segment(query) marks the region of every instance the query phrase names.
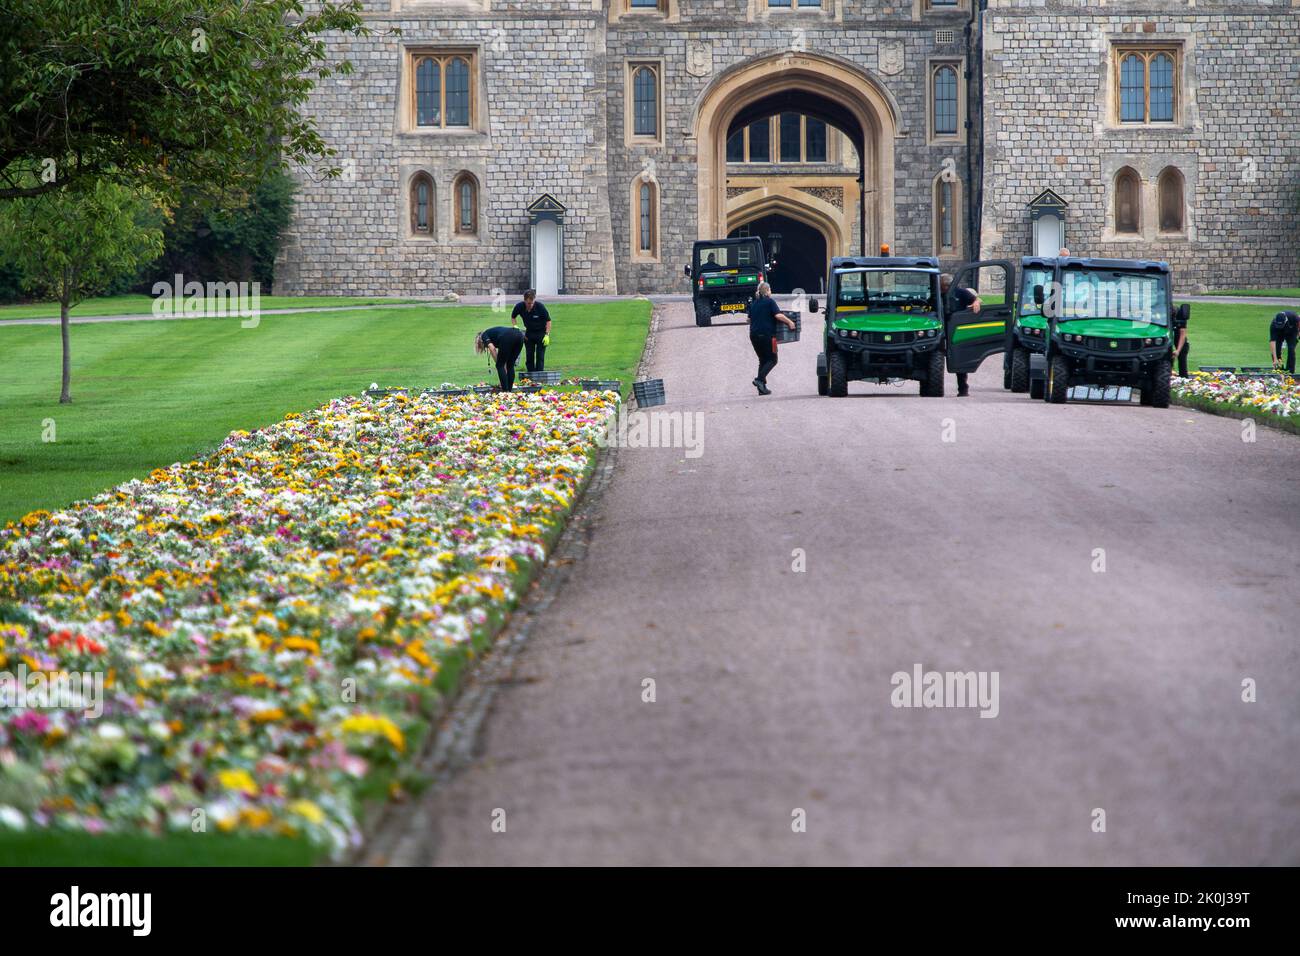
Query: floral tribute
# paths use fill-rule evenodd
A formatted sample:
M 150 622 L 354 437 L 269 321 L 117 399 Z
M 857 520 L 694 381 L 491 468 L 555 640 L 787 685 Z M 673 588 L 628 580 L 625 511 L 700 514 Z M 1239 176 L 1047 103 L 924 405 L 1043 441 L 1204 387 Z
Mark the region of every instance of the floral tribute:
M 104 696 L 97 706 L 13 706 L 13 693 L 0 709 L 0 827 L 153 833 L 197 830 L 302 836 L 338 854 L 359 840 L 362 797 L 400 787 L 402 763 L 427 729 L 433 704 L 454 672 L 488 640 L 562 523 L 588 470 L 597 439 L 619 398 L 614 392 L 547 392 L 535 395 L 345 398 L 254 432 L 236 431 L 207 457 L 172 465 L 57 513 L 34 512 L 0 531 L 0 675 L 39 674 L 96 674 Z
M 1179 398 L 1204 400 L 1249 411 L 1256 410 L 1287 418 L 1300 416 L 1300 380 L 1293 376 L 1247 376 L 1224 372 L 1194 372 L 1189 379 L 1173 379 L 1173 393 Z

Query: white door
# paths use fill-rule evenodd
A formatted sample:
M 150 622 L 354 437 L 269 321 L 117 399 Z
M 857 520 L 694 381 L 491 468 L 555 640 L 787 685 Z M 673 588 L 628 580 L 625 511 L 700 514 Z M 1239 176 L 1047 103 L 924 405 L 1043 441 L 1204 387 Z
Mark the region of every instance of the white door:
M 539 298 L 558 295 L 559 287 L 559 242 L 558 225 L 554 221 L 542 220 L 536 225 L 536 286 Z
M 1035 223 L 1034 254 L 1040 257 L 1056 257 L 1062 247 L 1061 220 L 1056 215 L 1044 213 Z

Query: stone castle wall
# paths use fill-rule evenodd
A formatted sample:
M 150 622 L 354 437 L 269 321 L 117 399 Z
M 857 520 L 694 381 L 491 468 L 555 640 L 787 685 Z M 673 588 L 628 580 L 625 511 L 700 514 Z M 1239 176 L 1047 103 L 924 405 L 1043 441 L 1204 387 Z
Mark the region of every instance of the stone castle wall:
M 983 257 L 1018 257 L 1030 252 L 1028 201 L 1049 187 L 1068 201 L 1067 238 L 1075 254 L 1168 259 L 1180 288 L 1294 285 L 1300 272 L 1300 108 L 1300 0 L 1201 0 L 1193 7 L 1178 0 L 991 0 L 984 17 L 982 65 L 964 34 L 972 0 L 954 10 L 930 11 L 925 0 L 823 0 L 823 10 L 769 11 L 765 0 L 666 0 L 664 13 L 632 13 L 618 0 L 365 0 L 372 37 L 331 40 L 332 56 L 353 61 L 355 73 L 322 81 L 307 106 L 345 168 L 342 180 L 318 182 L 303 174 L 294 220 L 277 268 L 276 291 L 292 293 L 409 294 L 515 292 L 529 281 L 528 203 L 548 191 L 565 204 L 565 287 L 573 293 L 685 292 L 681 271 L 696 237 L 698 161 L 692 118 L 705 91 L 730 69 L 766 54 L 798 49 L 851 64 L 871 77 L 897 105 L 900 123 L 894 145 L 894 251 L 921 255 L 933 252 L 933 182 L 948 158 L 962 181 L 963 233 L 979 221 Z M 1157 40 L 1167 36 L 1184 44 L 1183 121 L 1173 128 L 1116 128 L 1107 121 L 1111 38 Z M 418 45 L 472 47 L 479 58 L 480 131 L 408 132 L 401 121 L 404 50 Z M 926 143 L 928 59 L 966 56 L 972 84 L 984 83 L 983 148 Z M 1187 235 L 1118 238 L 1113 224 L 1113 174 L 1124 164 L 1139 170 L 1152 223 L 1156 176 L 1171 163 L 1186 177 Z M 663 62 L 663 144 L 627 144 L 625 93 L 628 59 Z M 647 168 L 660 186 L 658 259 L 648 262 L 632 257 L 631 184 Z M 435 230 L 429 238 L 409 237 L 406 183 L 416 170 L 428 171 L 436 184 Z M 452 180 L 466 170 L 481 184 L 478 235 L 462 238 L 452 232 Z M 881 50 L 902 46 L 901 62 L 882 64 Z M 687 53 L 700 45 L 708 49 L 706 70 Z M 962 258 L 975 258 L 973 237 L 967 235 Z
M 991 0 L 985 26 L 985 191 L 982 242 L 985 257 L 1020 256 L 1031 252 L 1027 203 L 1047 187 L 1068 201 L 1067 242 L 1074 254 L 1170 261 L 1178 290 L 1295 285 L 1300 273 L 1300 107 L 1300 7 L 1291 0 L 1265 0 L 1249 3 L 1201 0 L 1194 6 L 1171 0 L 1113 0 L 1105 6 L 1062 0 Z M 1167 127 L 1119 127 L 1110 112 L 1111 42 L 1161 43 L 1171 40 L 1183 49 L 1182 115 Z M 1171 164 L 1180 170 L 1186 183 L 1186 235 L 1159 234 L 1156 178 Z M 1143 219 L 1138 237 L 1117 235 L 1114 226 L 1114 179 L 1125 165 L 1136 170 L 1142 181 Z

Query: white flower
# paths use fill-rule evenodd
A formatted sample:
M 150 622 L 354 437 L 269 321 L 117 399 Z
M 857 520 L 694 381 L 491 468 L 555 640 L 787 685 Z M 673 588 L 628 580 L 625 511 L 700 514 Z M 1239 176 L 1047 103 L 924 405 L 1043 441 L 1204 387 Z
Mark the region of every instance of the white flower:
M 25 830 L 27 823 L 26 819 L 22 812 L 11 806 L 5 805 L 0 805 L 0 827 L 15 830 Z

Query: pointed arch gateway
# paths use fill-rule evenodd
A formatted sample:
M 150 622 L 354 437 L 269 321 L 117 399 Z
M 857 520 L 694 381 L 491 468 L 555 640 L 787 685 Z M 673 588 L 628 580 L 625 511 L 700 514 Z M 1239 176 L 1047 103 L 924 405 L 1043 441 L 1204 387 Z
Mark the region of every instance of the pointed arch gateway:
M 697 145 L 697 237 L 720 238 L 737 225 L 728 218 L 726 145 L 729 133 L 755 120 L 787 109 L 820 119 L 850 136 L 859 155 L 862 181 L 859 235 L 844 238 L 852 245 L 873 251 L 881 243 L 894 244 L 894 141 L 900 126 L 898 103 L 872 74 L 847 61 L 819 54 L 787 52 L 756 58 L 728 69 L 714 79 L 698 98 L 691 122 Z

